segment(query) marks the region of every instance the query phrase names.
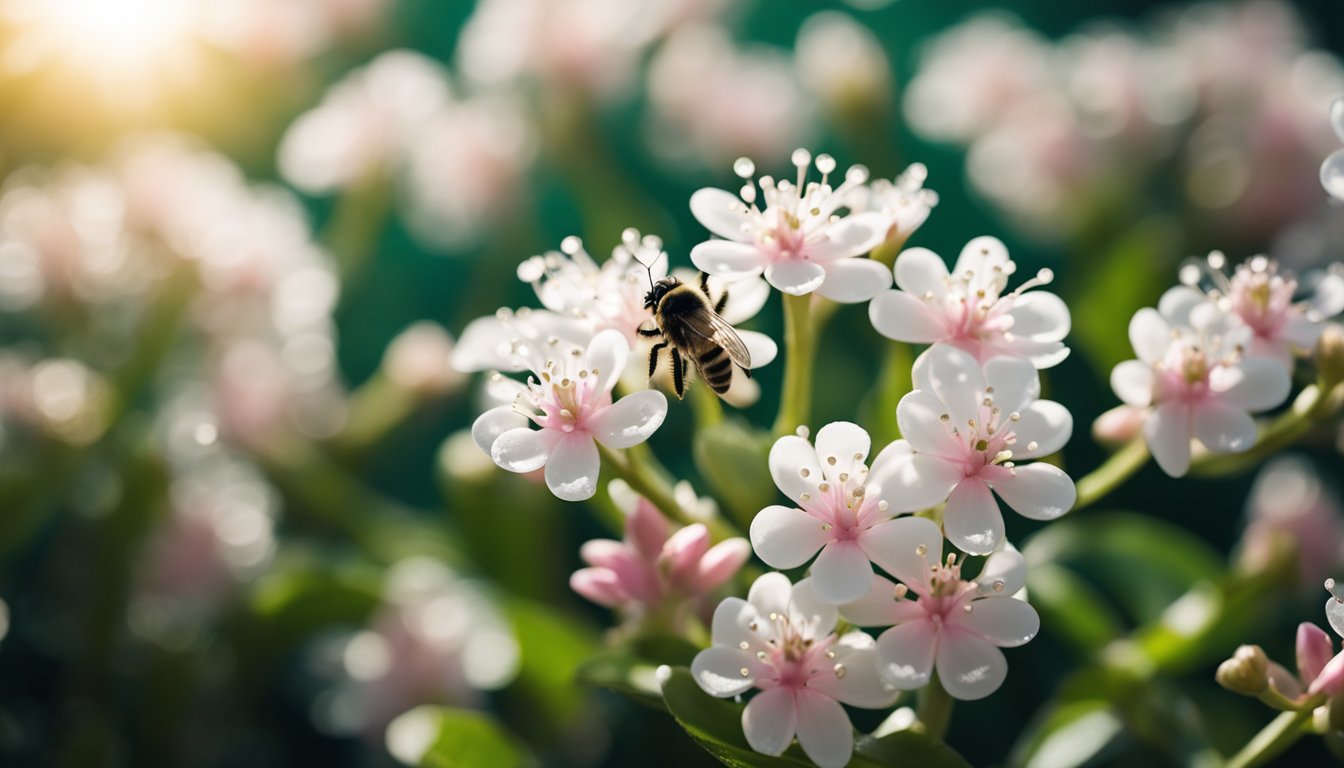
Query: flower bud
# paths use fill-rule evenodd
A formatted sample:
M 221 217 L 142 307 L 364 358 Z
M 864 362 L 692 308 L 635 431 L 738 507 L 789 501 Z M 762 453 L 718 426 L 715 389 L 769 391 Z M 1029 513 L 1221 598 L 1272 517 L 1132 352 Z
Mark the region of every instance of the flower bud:
M 1268 687 L 1268 659 L 1262 649 L 1255 645 L 1241 645 L 1232 657 L 1219 665 L 1216 674 L 1216 681 L 1223 687 L 1233 692 L 1250 696 L 1258 696 Z
M 1128 443 L 1139 435 L 1146 417 L 1146 409 L 1122 404 L 1105 412 L 1094 421 L 1092 428 L 1093 436 L 1099 443 L 1116 446 Z
M 1344 381 L 1344 327 L 1336 323 L 1330 323 L 1325 325 L 1314 349 L 1313 356 L 1317 371 L 1318 381 L 1323 389 L 1323 395 L 1327 395 L 1339 384 Z
M 451 366 L 450 361 L 453 350 L 453 340 L 441 326 L 431 322 L 419 322 L 407 328 L 392 341 L 385 353 L 383 360 L 383 368 L 390 380 L 399 387 L 420 396 L 428 397 L 446 394 L 456 389 L 465 382 L 465 377 Z

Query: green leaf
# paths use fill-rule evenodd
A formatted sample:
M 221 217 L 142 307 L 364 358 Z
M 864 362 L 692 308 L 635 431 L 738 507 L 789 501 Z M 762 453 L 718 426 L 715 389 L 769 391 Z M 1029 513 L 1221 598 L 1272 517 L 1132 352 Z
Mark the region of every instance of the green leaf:
M 783 768 L 813 765 L 796 743 L 778 757 L 756 753 L 747 743 L 741 728 L 742 705 L 712 697 L 702 691 L 686 668 L 674 668 L 662 687 L 665 704 L 678 722 L 697 743 L 721 762 L 733 768 Z M 969 764 L 948 747 L 920 733 L 904 730 L 879 739 L 863 738 L 858 740 L 849 768 L 969 768 Z
M 1028 730 L 1020 746 L 1009 759 L 1008 765 L 1024 768 L 1073 768 L 1089 764 L 1101 756 L 1124 736 L 1124 724 L 1106 699 L 1089 699 L 1061 704 L 1048 710 Z
M 630 648 L 603 653 L 585 662 L 578 670 L 577 679 L 582 684 L 609 689 L 660 710 L 664 709 L 663 697 L 656 676 L 657 667 L 664 664 L 688 665 L 700 648 L 683 639 L 669 636 L 652 636 L 640 638 L 632 642 Z
M 1045 563 L 1028 570 L 1027 587 L 1031 603 L 1041 615 L 1042 625 L 1051 632 L 1062 637 L 1075 647 L 1085 652 L 1097 651 L 1122 633 L 1123 627 L 1120 619 L 1107 604 L 1107 600 L 1090 584 L 1067 568 L 1053 563 Z
M 715 496 L 723 502 L 730 517 L 742 528 L 748 528 L 757 511 L 775 502 L 777 491 L 769 472 L 768 457 L 772 442 L 768 437 L 734 421 L 724 422 L 698 430 L 694 440 L 693 451 L 697 467 L 712 489 Z
M 520 647 L 521 659 L 517 683 L 525 690 L 531 707 L 539 706 L 552 722 L 560 722 L 579 714 L 584 707 L 584 691 L 574 685 L 578 669 L 599 649 L 599 639 L 596 632 L 589 627 L 547 606 L 529 601 L 515 599 L 508 602 L 505 607 Z
M 436 721 L 437 736 L 418 763 L 419 768 L 521 768 L 537 765 L 536 760 L 514 735 L 510 733 L 491 717 L 478 711 L 434 707 L 428 715 Z

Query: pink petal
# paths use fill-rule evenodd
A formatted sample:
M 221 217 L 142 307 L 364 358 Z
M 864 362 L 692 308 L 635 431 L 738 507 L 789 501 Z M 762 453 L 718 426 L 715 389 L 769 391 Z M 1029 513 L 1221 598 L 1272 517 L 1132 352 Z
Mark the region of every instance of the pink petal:
M 872 579 L 872 571 L 868 558 L 855 541 L 834 541 L 823 547 L 811 569 L 813 586 L 822 600 L 833 605 L 839 605 L 859 598 L 868 592 Z
M 750 556 L 751 550 L 749 542 L 742 538 L 732 538 L 719 543 L 711 548 L 700 561 L 695 582 L 696 589 L 701 592 L 709 592 L 720 586 L 737 573 Z
M 600 461 L 598 450 L 592 438 L 588 434 L 569 434 L 556 444 L 545 464 L 545 477 L 548 488 L 559 498 L 566 501 L 581 501 L 592 497 L 596 492 Z
M 847 715 L 837 701 L 823 694 L 804 689 L 796 693 L 796 703 L 798 716 L 797 735 L 800 745 L 809 758 L 820 768 L 843 768 L 849 763 L 853 750 L 853 729 Z
M 666 397 L 658 390 L 643 390 L 626 396 L 611 405 L 596 412 L 584 424 L 593 436 L 607 446 L 613 448 L 627 448 L 644 442 L 663 424 L 668 408 Z
M 989 554 L 1004 537 L 1004 523 L 996 501 L 983 480 L 974 477 L 965 479 L 951 492 L 944 513 L 944 529 L 949 541 L 959 549 L 970 554 Z
M 619 580 L 612 571 L 602 568 L 584 568 L 573 573 L 570 578 L 570 585 L 573 590 L 592 602 L 608 607 L 616 607 L 632 599 L 630 595 L 624 590 Z
M 1312 623 L 1304 622 L 1299 625 L 1296 637 L 1296 660 L 1300 678 L 1309 683 L 1319 676 L 1334 654 L 1333 644 L 1328 634 Z
M 1059 468 L 1044 462 L 1016 466 L 1010 473 L 994 481 L 993 489 L 1012 509 L 1025 517 L 1038 520 L 1053 520 L 1070 510 L 1077 499 L 1076 489 L 1071 478 Z
M 647 560 L 654 561 L 661 553 L 669 534 L 669 523 L 656 507 L 641 497 L 637 497 L 633 512 L 627 517 L 625 535 L 633 547 Z
M 799 566 L 808 561 L 830 538 L 830 534 L 824 530 L 821 522 L 802 510 L 777 505 L 773 505 L 760 511 L 753 520 L 750 529 L 750 538 L 757 555 L 771 567 L 786 569 Z
M 793 690 L 788 688 L 773 688 L 759 694 L 748 703 L 742 714 L 742 723 L 744 735 L 751 748 L 759 753 L 774 756 L 782 754 L 792 742 L 798 725 L 798 717 Z
M 932 343 L 945 338 L 947 334 L 942 313 L 933 305 L 905 291 L 887 290 L 875 296 L 869 306 L 869 317 L 874 328 L 885 337 L 900 341 L 915 343 Z
M 839 303 L 858 303 L 870 300 L 889 287 L 891 282 L 891 271 L 883 264 L 868 259 L 854 258 L 848 258 L 826 263 L 823 268 L 826 274 L 824 282 L 817 288 L 817 292 L 823 297 Z
M 693 263 L 699 270 L 711 274 L 738 276 L 753 276 L 759 274 L 766 266 L 766 258 L 755 245 L 724 240 L 711 240 L 699 244 L 692 249 L 690 256 Z
M 1002 652 L 988 641 L 969 632 L 961 631 L 945 631 L 940 639 L 937 655 L 937 667 L 940 683 L 952 697 L 961 700 L 977 700 L 990 695 L 1001 685 L 1007 674 L 1007 664 Z
M 925 248 L 910 248 L 899 254 L 895 262 L 894 269 L 895 282 L 900 289 L 916 297 L 921 297 L 927 294 L 940 297 L 947 293 L 947 279 L 949 275 L 946 265 L 940 256 Z
M 697 220 L 712 233 L 729 240 L 741 241 L 748 237 L 746 230 L 748 219 L 745 203 L 737 196 L 727 191 L 714 188 L 702 188 L 693 193 L 689 202 L 690 209 Z
M 971 611 L 955 618 L 957 626 L 974 633 L 1000 647 L 1016 647 L 1028 642 L 1039 632 L 1040 622 L 1037 613 L 1027 602 L 1007 596 L 978 599 L 970 603 Z
M 910 690 L 919 688 L 929 683 L 939 642 L 939 631 L 931 621 L 921 620 L 900 624 L 885 631 L 877 638 L 876 647 L 878 671 L 884 681 L 900 690 Z
M 669 538 L 664 549 L 660 564 L 665 567 L 672 578 L 680 583 L 690 583 L 698 573 L 700 560 L 708 550 L 710 541 L 709 530 L 702 524 L 696 523 L 680 529 Z
M 1183 477 L 1190 466 L 1192 429 L 1190 407 L 1180 403 L 1163 403 L 1153 410 L 1144 424 L 1144 436 L 1152 456 L 1164 472 L 1173 477 Z
M 606 539 L 595 539 L 588 541 L 581 545 L 579 553 L 582 560 L 594 567 L 613 569 L 613 563 L 624 563 L 628 561 L 639 561 L 639 554 L 622 542 Z
M 818 263 L 806 261 L 780 261 L 767 266 L 765 270 L 765 277 L 770 284 L 782 292 L 793 295 L 806 295 L 818 289 L 826 279 L 826 272 Z
M 903 517 L 873 527 L 861 539 L 861 544 L 871 561 L 918 593 L 923 594 L 929 590 L 929 565 L 941 560 L 943 533 L 936 524 L 926 518 Z
M 691 663 L 691 673 L 696 682 L 704 691 L 712 696 L 723 698 L 738 695 L 754 687 L 756 676 L 762 671 L 762 666 L 754 656 L 737 648 L 720 645 L 715 645 L 698 653 Z M 741 672 L 744 668 L 748 671 L 745 677 Z
M 1308 689 L 1310 695 L 1324 692 L 1331 696 L 1336 696 L 1344 692 L 1344 653 L 1340 653 L 1332 658 L 1325 666 L 1320 673 L 1311 683 Z

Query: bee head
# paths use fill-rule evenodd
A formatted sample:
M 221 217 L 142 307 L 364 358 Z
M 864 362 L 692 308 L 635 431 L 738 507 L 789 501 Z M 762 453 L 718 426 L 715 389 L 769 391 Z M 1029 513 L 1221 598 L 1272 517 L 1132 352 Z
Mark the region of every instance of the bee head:
M 655 310 L 659 302 L 667 293 L 681 283 L 677 278 L 669 276 L 659 280 L 653 286 L 650 291 L 646 293 L 644 307 L 649 310 Z

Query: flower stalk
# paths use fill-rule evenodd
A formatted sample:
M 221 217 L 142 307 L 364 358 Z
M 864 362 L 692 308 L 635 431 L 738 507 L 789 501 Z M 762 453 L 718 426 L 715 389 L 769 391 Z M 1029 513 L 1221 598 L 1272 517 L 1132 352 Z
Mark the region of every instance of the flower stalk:
M 944 740 L 951 718 L 954 701 L 940 683 L 935 674 L 931 681 L 919 691 L 916 714 L 925 734 L 940 741 Z
M 1297 711 L 1284 712 L 1279 715 L 1259 732 L 1235 755 L 1227 761 L 1226 768 L 1251 768 L 1262 765 L 1288 748 L 1307 732 L 1315 707 L 1319 705 L 1325 696 L 1320 696 L 1313 702 L 1309 702 Z
M 785 324 L 785 344 L 787 352 L 783 388 L 778 415 L 774 427 L 774 432 L 778 437 L 794 433 L 797 428 L 806 424 L 810 414 L 812 391 L 812 380 L 815 352 L 815 330 L 812 323 L 810 295 L 799 296 L 784 294 L 783 301 Z
M 1106 496 L 1128 480 L 1148 463 L 1150 455 L 1144 439 L 1140 436 L 1132 440 L 1110 456 L 1103 464 L 1079 480 L 1076 485 L 1078 495 L 1074 510 L 1090 506 Z

